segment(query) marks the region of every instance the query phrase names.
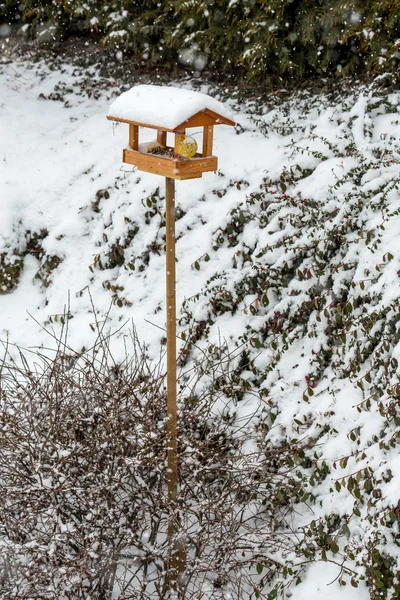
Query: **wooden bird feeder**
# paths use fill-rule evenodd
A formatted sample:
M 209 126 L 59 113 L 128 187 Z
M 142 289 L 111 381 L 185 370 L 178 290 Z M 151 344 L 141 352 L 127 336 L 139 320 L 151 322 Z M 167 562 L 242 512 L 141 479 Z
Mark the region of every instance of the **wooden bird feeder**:
M 184 543 L 177 539 L 178 523 L 176 519 L 179 470 L 178 466 L 177 425 L 176 362 L 176 270 L 175 247 L 175 180 L 184 180 L 202 177 L 202 172 L 215 171 L 218 167 L 218 159 L 213 154 L 213 127 L 218 124 L 235 125 L 228 112 L 220 102 L 204 94 L 179 88 L 148 85 L 139 85 L 122 94 L 111 105 L 107 118 L 110 120 L 129 124 L 129 147 L 123 150 L 123 162 L 136 166 L 140 170 L 166 177 L 166 305 L 167 355 L 167 450 L 169 515 L 168 524 L 169 561 L 168 574 L 171 588 L 176 588 L 179 574 L 185 570 L 186 554 Z M 185 134 L 189 128 L 203 128 L 202 153 L 197 153 L 197 142 Z M 157 137 L 151 142 L 139 143 L 139 128 L 156 129 Z M 173 145 L 168 147 L 167 140 L 168 133 L 173 135 Z
M 235 122 L 229 118 L 228 113 L 220 102 L 204 94 L 179 88 L 149 85 L 139 85 L 124 93 L 114 101 L 110 108 L 107 119 L 129 124 L 129 147 L 123 150 L 123 162 L 135 166 L 140 170 L 178 180 L 201 178 L 203 172 L 218 170 L 218 158 L 213 155 L 213 129 L 215 125 L 221 124 L 233 126 Z M 201 153 L 197 152 L 191 157 L 185 156 L 183 151 L 188 129 L 202 127 L 203 136 Z M 155 140 L 149 143 L 139 143 L 139 128 L 156 129 L 157 135 Z M 174 134 L 174 145 L 167 146 L 167 133 Z

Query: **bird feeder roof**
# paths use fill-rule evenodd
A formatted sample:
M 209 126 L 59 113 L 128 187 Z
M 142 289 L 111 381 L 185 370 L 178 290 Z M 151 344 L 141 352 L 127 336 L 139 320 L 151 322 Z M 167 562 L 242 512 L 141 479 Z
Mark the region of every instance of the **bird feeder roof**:
M 112 103 L 109 110 L 108 119 L 171 132 L 191 127 L 222 124 L 235 125 L 232 115 L 221 102 L 205 94 L 195 91 L 170 86 L 138 85 L 123 93 Z

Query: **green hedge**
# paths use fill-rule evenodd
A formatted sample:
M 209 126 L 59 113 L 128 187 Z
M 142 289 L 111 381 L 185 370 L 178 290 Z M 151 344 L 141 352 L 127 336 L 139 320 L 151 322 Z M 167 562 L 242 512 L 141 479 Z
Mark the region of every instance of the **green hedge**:
M 177 0 L 170 2 L 155 0 L 85 0 L 46 0 L 42 1 L 26 0 L 23 4 L 15 0 L 7 0 L 0 5 L 0 20 L 30 25 L 25 30 L 34 35 L 38 25 L 53 27 L 55 37 L 66 36 L 73 32 L 97 32 L 105 46 L 130 52 L 133 56 L 170 67 L 178 61 L 197 70 L 208 69 L 225 73 L 235 73 L 247 79 L 265 78 L 298 80 L 305 76 L 318 77 L 339 74 L 397 72 L 400 44 L 400 0 L 227 0 Z

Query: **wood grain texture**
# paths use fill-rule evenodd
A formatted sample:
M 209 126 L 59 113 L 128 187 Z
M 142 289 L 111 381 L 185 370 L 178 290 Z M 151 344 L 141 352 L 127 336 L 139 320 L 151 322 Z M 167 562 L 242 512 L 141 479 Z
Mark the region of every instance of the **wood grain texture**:
M 167 336 L 167 470 L 168 500 L 169 509 L 168 520 L 168 578 L 171 589 L 175 589 L 179 574 L 185 570 L 186 564 L 186 549 L 183 540 L 177 539 L 178 528 L 177 513 L 177 507 L 179 471 L 178 440 L 177 385 L 176 324 L 176 283 L 175 232 L 175 184 L 174 179 L 166 178 L 166 314 Z
M 165 147 L 167 144 L 167 132 L 162 130 L 158 130 L 157 133 L 157 139 L 158 143 Z
M 176 271 L 175 248 L 175 183 L 173 179 L 166 177 L 166 317 L 167 339 L 167 473 L 168 499 L 168 535 L 169 557 L 168 573 L 170 586 L 174 589 L 179 570 L 179 556 L 176 551 L 175 540 L 177 527 L 176 518 L 178 483 L 177 430 L 176 368 Z
M 208 126 L 204 126 L 203 131 L 203 147 L 202 149 L 203 157 L 207 157 L 212 156 L 213 144 L 213 127 L 214 126 L 210 125 Z
M 137 125 L 130 124 L 129 127 L 129 145 L 132 150 L 138 150 L 139 140 L 139 129 Z
M 178 152 L 180 142 L 185 138 L 185 130 L 179 130 L 179 134 L 177 133 L 175 133 L 174 140 L 174 150 L 176 154 L 179 154 L 179 150 Z
M 216 156 L 195 158 L 190 160 L 174 159 L 126 149 L 123 152 L 123 162 L 136 166 L 139 170 L 179 180 L 195 178 L 199 178 L 203 172 L 215 171 L 218 167 L 218 160 Z
M 181 131 L 182 129 L 199 126 L 223 124 L 231 126 L 235 125 L 234 121 L 206 108 L 204 111 L 200 111 L 189 118 L 172 129 L 153 124 L 124 119 L 110 115 L 106 116 L 108 120 L 132 124 L 139 126 L 160 130 L 168 132 L 173 132 L 177 130 Z
M 112 116 L 110 116 L 110 115 L 106 117 L 107 119 L 112 121 L 124 123 L 131 124 L 141 127 L 165 131 L 166 132 L 174 132 L 175 129 L 168 128 L 164 128 L 159 126 L 151 125 L 153 124 L 139 122 Z

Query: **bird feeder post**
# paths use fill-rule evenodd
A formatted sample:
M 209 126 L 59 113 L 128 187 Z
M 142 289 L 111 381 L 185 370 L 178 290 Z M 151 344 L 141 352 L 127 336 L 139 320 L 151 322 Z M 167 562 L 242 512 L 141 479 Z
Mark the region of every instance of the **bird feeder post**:
M 169 557 L 169 580 L 171 587 L 175 587 L 178 575 L 186 567 L 182 563 L 176 537 L 177 521 L 176 517 L 178 484 L 177 431 L 176 367 L 176 275 L 175 242 L 175 183 L 174 179 L 166 177 L 166 290 L 167 346 L 167 471 L 169 512 L 168 527 Z
M 175 88 L 149 85 L 139 85 L 122 94 L 112 103 L 107 119 L 129 124 L 129 147 L 123 150 L 123 162 L 136 166 L 138 170 L 164 176 L 166 181 L 166 317 L 167 339 L 167 494 L 169 511 L 167 532 L 168 538 L 168 577 L 170 589 L 177 590 L 179 574 L 185 570 L 186 554 L 184 543 L 178 536 L 178 520 L 177 516 L 179 472 L 178 451 L 178 430 L 176 370 L 177 363 L 176 348 L 175 200 L 175 180 L 184 180 L 202 177 L 203 172 L 216 171 L 218 167 L 218 159 L 213 154 L 213 127 L 218 124 L 235 125 L 222 104 L 216 100 L 204 94 Z M 139 127 L 157 130 L 157 140 L 147 145 L 139 144 Z M 186 129 L 203 127 L 203 141 L 202 154 L 197 153 L 197 144 L 193 138 L 186 137 Z M 167 132 L 174 134 L 174 147 L 167 147 Z M 159 106 L 165 107 L 164 116 L 159 115 Z

